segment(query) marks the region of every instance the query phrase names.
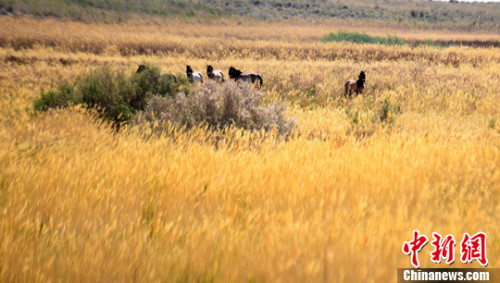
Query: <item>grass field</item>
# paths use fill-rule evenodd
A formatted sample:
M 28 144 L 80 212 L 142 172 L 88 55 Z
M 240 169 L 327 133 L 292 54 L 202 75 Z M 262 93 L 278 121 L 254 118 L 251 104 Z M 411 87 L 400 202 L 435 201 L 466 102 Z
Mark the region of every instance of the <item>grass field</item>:
M 402 242 L 411 240 L 413 228 L 431 237 L 431 233 L 452 234 L 458 242 L 465 231 L 471 234 L 481 231 L 487 233 L 489 267 L 500 267 L 500 203 L 500 48 L 392 46 L 341 42 L 324 43 L 319 40 L 331 31 L 348 30 L 378 36 L 394 35 L 407 40 L 443 40 L 500 41 L 498 32 L 474 33 L 416 29 L 411 33 L 394 27 L 367 27 L 357 23 L 336 26 L 296 22 L 239 24 L 237 20 L 203 20 L 141 21 L 118 24 L 86 23 L 64 20 L 0 17 L 0 247 L 0 281 L 211 281 L 286 282 L 304 281 L 347 282 L 396 282 L 396 267 L 410 267 L 410 258 L 401 252 Z M 287 115 L 296 119 L 298 125 L 286 139 L 264 131 L 252 132 L 234 128 L 214 132 L 201 125 L 187 130 L 172 126 L 167 134 L 156 135 L 145 125 L 130 125 L 117 133 L 94 112 L 79 108 L 34 112 L 32 101 L 64 80 L 73 83 L 84 73 L 103 65 L 132 74 L 142 62 L 150 62 L 165 71 L 183 73 L 187 63 L 204 73 L 207 63 L 226 72 L 230 66 L 261 73 L 264 81 L 265 102 L 281 101 L 288 106 Z M 343 97 L 344 81 L 357 76 L 362 69 L 368 74 L 365 93 L 349 101 Z M 430 262 L 430 244 L 420 254 L 421 267 L 448 267 Z M 461 264 L 458 257 L 452 267 L 480 267 L 479 263 Z

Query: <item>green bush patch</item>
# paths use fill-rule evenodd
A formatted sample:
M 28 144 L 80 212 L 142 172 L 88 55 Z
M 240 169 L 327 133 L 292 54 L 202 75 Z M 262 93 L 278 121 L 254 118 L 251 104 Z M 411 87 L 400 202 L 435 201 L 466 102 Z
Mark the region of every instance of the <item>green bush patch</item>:
M 360 44 L 371 44 L 396 45 L 401 46 L 409 44 L 414 47 L 426 46 L 430 47 L 443 48 L 460 45 L 473 46 L 496 46 L 497 42 L 471 42 L 467 41 L 459 42 L 442 42 L 433 40 L 417 41 L 406 41 L 396 36 L 392 36 L 388 35 L 387 37 L 371 36 L 365 33 L 361 33 L 344 31 L 340 31 L 336 33 L 330 33 L 322 37 L 319 41 L 326 42 L 350 42 Z
M 89 108 L 97 109 L 101 114 L 102 117 L 113 122 L 117 125 L 128 122 L 137 111 L 143 111 L 149 98 L 154 95 L 165 96 L 172 96 L 180 91 L 189 92 L 190 87 L 187 84 L 187 78 L 180 77 L 176 84 L 170 76 L 161 74 L 159 68 L 150 65 L 147 70 L 127 76 L 122 72 L 114 70 L 108 67 L 103 67 L 92 71 L 79 78 L 73 85 L 67 82 L 61 82 L 57 88 L 42 94 L 40 98 L 36 99 L 33 106 L 36 111 L 43 111 L 53 108 L 61 108 L 76 105 L 84 105 Z
M 396 36 L 389 36 L 385 37 L 371 36 L 365 33 L 361 33 L 344 31 L 340 31 L 336 33 L 331 33 L 321 38 L 322 42 L 342 42 L 365 43 L 374 44 L 397 45 L 404 45 L 407 43 L 400 38 Z

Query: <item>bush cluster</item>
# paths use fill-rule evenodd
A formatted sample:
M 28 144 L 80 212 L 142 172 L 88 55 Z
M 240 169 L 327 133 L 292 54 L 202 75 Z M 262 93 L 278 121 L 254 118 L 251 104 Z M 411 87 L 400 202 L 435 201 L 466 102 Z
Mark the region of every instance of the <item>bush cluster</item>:
M 334 41 L 337 42 L 348 41 L 346 42 L 361 43 L 381 44 L 390 45 L 405 45 L 406 43 L 404 40 L 396 36 L 389 36 L 385 38 L 377 36 L 371 36 L 365 33 L 361 33 L 344 31 L 339 31 L 339 32 L 326 35 L 320 41 L 326 42 L 330 42 Z
M 263 105 L 264 93 L 258 90 L 249 84 L 240 84 L 231 80 L 221 84 L 209 80 L 195 88 L 188 94 L 180 92 L 173 96 L 155 96 L 150 99 L 145 111 L 136 117 L 136 122 L 143 121 L 156 122 L 155 124 L 160 125 L 170 122 L 182 126 L 192 127 L 201 123 L 206 123 L 213 129 L 220 129 L 231 126 L 252 130 L 272 130 L 276 127 L 276 133 L 284 135 L 290 133 L 295 124 L 294 119 L 288 119 L 285 114 L 286 108 L 283 104 L 276 102 L 269 105 Z
M 417 41 L 406 41 L 396 36 L 378 37 L 380 36 L 371 36 L 365 33 L 361 33 L 344 31 L 340 31 L 336 33 L 330 33 L 324 36 L 320 40 L 323 42 L 350 42 L 360 44 L 368 43 L 369 44 L 397 45 L 401 46 L 409 44 L 414 47 L 423 46 L 427 46 L 444 48 L 457 45 L 452 42 L 442 42 L 433 40 Z M 474 44 L 474 42 L 470 42 L 469 44 Z
M 80 78 L 73 84 L 67 82 L 63 82 L 54 90 L 49 91 L 41 95 L 41 97 L 34 101 L 34 109 L 38 111 L 43 111 L 52 108 L 58 108 L 82 104 L 89 108 L 94 108 L 98 110 L 104 118 L 113 121 L 116 125 L 130 121 L 133 116 L 140 111 L 144 110 L 149 98 L 155 95 L 164 96 L 173 96 L 180 91 L 188 92 L 189 88 L 186 77 L 180 76 L 178 84 L 176 83 L 168 76 L 161 75 L 159 68 L 151 66 L 148 69 L 140 73 L 135 73 L 131 76 L 127 76 L 122 72 L 114 70 L 108 67 L 99 68 L 86 74 Z
M 155 124 L 160 125 L 166 122 L 189 127 L 201 124 L 207 124 L 214 129 L 221 129 L 229 125 L 252 130 L 271 130 L 275 128 L 278 134 L 288 134 L 296 123 L 286 118 L 285 114 L 286 108 L 283 104 L 275 103 L 268 105 L 263 105 L 264 93 L 249 84 L 239 84 L 233 81 L 229 81 L 221 84 L 209 81 L 192 88 L 185 75 L 177 75 L 177 83 L 168 75 L 162 75 L 158 67 L 148 66 L 144 71 L 127 76 L 122 72 L 105 67 L 90 72 L 80 78 L 73 84 L 62 82 L 56 89 L 46 92 L 34 101 L 34 109 L 40 111 L 77 105 L 83 105 L 88 108 L 97 109 L 102 117 L 113 122 L 115 126 L 133 121 L 160 122 Z

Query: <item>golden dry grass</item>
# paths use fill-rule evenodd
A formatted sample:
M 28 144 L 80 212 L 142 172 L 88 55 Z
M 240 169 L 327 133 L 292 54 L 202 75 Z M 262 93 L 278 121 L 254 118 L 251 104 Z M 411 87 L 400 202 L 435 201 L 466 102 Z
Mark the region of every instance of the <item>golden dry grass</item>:
M 136 30 L 134 26 L 96 26 L 84 31 L 79 23 L 52 22 L 38 32 L 24 20 L 14 21 L 2 18 L 1 42 L 39 41 L 38 46 L 22 49 L 3 46 L 0 55 L 0 281 L 266 281 L 395 282 L 397 267 L 410 267 L 410 258 L 401 252 L 402 243 L 410 239 L 414 228 L 430 237 L 432 232 L 454 235 L 458 242 L 464 233 L 487 232 L 489 267 L 499 267 L 500 163 L 500 59 L 498 49 L 392 47 L 338 43 L 323 44 L 304 39 L 308 26 L 302 26 L 291 39 L 280 38 L 273 25 L 267 25 L 251 39 L 239 38 L 245 28 L 236 25 L 213 28 L 214 36 L 193 36 L 188 32 L 151 25 L 148 30 Z M 92 114 L 77 108 L 32 115 L 31 101 L 62 80 L 73 81 L 85 71 L 104 64 L 131 72 L 145 60 L 158 65 L 165 71 L 183 72 L 187 62 L 204 73 L 207 62 L 225 70 L 231 65 L 262 73 L 268 101 L 285 100 L 299 125 L 287 142 L 268 133 L 252 133 L 235 129 L 215 134 L 202 127 L 163 136 L 149 135 L 146 129 L 134 126 L 116 134 Z M 367 93 L 348 102 L 342 98 L 342 84 L 346 79 L 357 75 L 362 68 L 367 72 Z M 160 47 L 155 55 L 120 55 L 120 46 L 137 47 L 146 42 L 185 48 L 166 53 Z M 392 113 L 393 123 L 373 120 L 386 98 L 402 107 L 402 113 Z M 419 255 L 423 267 L 438 267 L 429 260 L 430 245 Z M 104 47 L 102 53 L 78 47 L 82 43 Z M 189 23 L 189 29 L 209 30 L 204 24 Z M 114 29 L 128 30 L 120 39 L 114 38 Z M 480 267 L 477 263 L 463 265 L 457 260 L 452 266 Z M 32 33 L 19 34 L 13 31 L 32 28 Z M 224 137 L 214 145 L 213 136 Z M 334 51 L 338 60 L 328 60 Z M 75 32 L 64 32 L 68 24 Z M 359 122 L 352 122 L 356 111 Z M 283 54 L 268 55 L 275 50 Z

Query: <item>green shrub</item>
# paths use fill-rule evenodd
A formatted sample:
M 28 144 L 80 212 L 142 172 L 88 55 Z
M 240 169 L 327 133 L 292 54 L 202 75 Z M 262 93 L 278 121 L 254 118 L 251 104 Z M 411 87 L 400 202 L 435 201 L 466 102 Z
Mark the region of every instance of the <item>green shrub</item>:
M 76 85 L 76 90 L 75 97 L 80 96 L 82 103 L 89 107 L 98 109 L 105 118 L 119 123 L 128 121 L 132 116 L 134 111 L 138 109 L 133 103 L 138 100 L 138 91 L 133 82 L 122 73 L 110 69 L 105 67 L 91 72 L 82 78 Z
M 360 122 L 359 112 L 357 111 L 353 112 L 355 113 L 349 113 L 349 112 L 347 113 L 349 118 L 350 118 L 352 126 L 353 125 L 358 125 Z
M 162 74 L 158 67 L 146 64 L 146 69 L 139 73 L 135 73 L 132 78 L 132 82 L 136 84 L 136 92 L 132 99 L 131 104 L 135 109 L 144 110 L 147 98 L 153 95 L 167 96 L 172 96 L 181 91 L 187 94 L 190 90 L 187 77 L 177 75 L 178 82 L 177 83 L 167 74 Z
M 386 98 L 379 112 L 379 118 L 381 122 L 391 123 L 394 122 L 394 116 L 401 113 L 401 108 L 399 104 L 397 105 L 392 104 L 389 99 Z
M 347 41 L 345 42 L 362 43 L 378 44 L 393 45 L 404 45 L 407 43 L 400 38 L 396 36 L 388 36 L 387 38 L 375 36 L 375 37 L 369 35 L 365 33 L 361 33 L 344 31 L 340 31 L 336 33 L 331 33 L 321 38 L 321 42 L 331 42 L 333 41 L 338 42 Z
M 441 48 L 445 48 L 450 47 L 455 45 L 453 44 L 449 44 L 443 43 L 433 40 L 427 40 L 425 41 L 415 42 L 414 45 L 414 47 L 424 46 Z
M 389 36 L 386 38 L 381 40 L 385 42 L 380 42 L 387 45 L 404 45 L 407 43 L 404 40 L 396 36 Z
M 55 89 L 41 95 L 42 96 L 34 101 L 34 109 L 38 111 L 44 111 L 50 108 L 60 108 L 69 106 L 82 104 L 87 107 L 97 109 L 103 117 L 118 124 L 129 121 L 136 112 L 144 110 L 148 100 L 155 95 L 164 96 L 173 96 L 178 92 L 183 92 L 188 93 L 190 89 L 188 85 L 187 78 L 180 76 L 176 84 L 169 75 L 162 75 L 157 67 L 147 65 L 147 69 L 140 73 L 135 73 L 130 76 L 126 76 L 123 72 L 113 70 L 108 67 L 103 67 L 92 71 L 82 76 L 72 85 L 67 82 L 63 82 Z
M 489 121 L 488 127 L 491 129 L 495 129 L 496 120 L 493 118 Z
M 45 111 L 51 108 L 60 108 L 69 106 L 71 104 L 79 104 L 80 97 L 75 97 L 75 91 L 73 86 L 65 82 L 63 82 L 58 86 L 57 90 L 51 90 L 46 93 L 42 94 L 40 98 L 34 101 L 34 109 L 37 111 Z

